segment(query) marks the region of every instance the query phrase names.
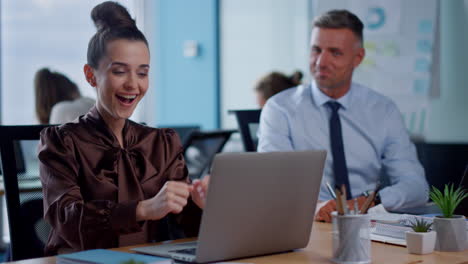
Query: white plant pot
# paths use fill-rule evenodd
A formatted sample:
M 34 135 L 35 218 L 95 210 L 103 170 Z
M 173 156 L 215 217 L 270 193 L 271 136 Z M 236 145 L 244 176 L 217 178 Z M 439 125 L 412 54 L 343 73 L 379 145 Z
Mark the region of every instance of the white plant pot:
M 465 217 L 460 215 L 454 215 L 453 218 L 444 218 L 439 216 L 435 217 L 433 223 L 434 229 L 437 233 L 437 236 L 435 250 L 440 251 L 463 251 L 468 248 L 468 242 Z
M 408 252 L 412 254 L 428 254 L 433 252 L 435 247 L 436 239 L 436 232 L 432 231 L 428 232 L 421 232 L 407 231 L 406 234 L 406 240 Z

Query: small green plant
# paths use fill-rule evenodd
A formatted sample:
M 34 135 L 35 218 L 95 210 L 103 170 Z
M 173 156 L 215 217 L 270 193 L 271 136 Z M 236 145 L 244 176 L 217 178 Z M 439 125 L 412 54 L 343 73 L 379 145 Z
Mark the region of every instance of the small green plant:
M 432 190 L 430 191 L 429 195 L 431 199 L 441 210 L 444 218 L 452 218 L 454 211 L 461 201 L 467 197 L 468 197 L 468 193 L 466 193 L 466 190 L 459 187 L 454 190 L 454 184 L 446 184 L 443 193 L 439 190 L 436 187 L 432 186 Z
M 432 223 L 430 223 L 421 218 L 415 218 L 415 221 L 411 221 L 411 228 L 412 228 L 414 232 L 428 232 L 432 225 Z

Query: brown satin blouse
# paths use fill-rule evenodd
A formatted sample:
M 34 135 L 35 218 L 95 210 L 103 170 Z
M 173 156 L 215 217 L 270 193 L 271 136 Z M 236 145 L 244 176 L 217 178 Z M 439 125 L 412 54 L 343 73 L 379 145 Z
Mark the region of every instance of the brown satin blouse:
M 138 201 L 150 198 L 157 194 L 167 180 L 188 181 L 187 172 L 183 157 L 183 150 L 177 134 L 172 129 L 155 129 L 127 120 L 123 130 L 123 149 L 119 145 L 118 141 L 94 107 L 84 116 L 71 123 L 45 129 L 41 133 L 41 140 L 39 145 L 40 175 L 43 187 L 44 201 L 44 217 L 52 228 L 45 251 L 47 255 L 53 255 L 59 252 L 71 250 L 75 251 L 98 248 L 107 248 L 130 245 L 197 235 L 201 211 L 191 200 L 181 214 L 168 216 L 158 221 L 136 222 L 136 208 Z

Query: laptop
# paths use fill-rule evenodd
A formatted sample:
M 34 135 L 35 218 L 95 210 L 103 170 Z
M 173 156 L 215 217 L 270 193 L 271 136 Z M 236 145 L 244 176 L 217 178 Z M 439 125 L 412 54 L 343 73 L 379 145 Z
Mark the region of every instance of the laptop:
M 326 151 L 304 151 L 306 152 L 236 153 L 221 153 L 215 156 L 213 164 L 206 204 L 202 218 L 199 234 L 198 241 L 145 247 L 132 248 L 134 251 L 147 254 L 170 257 L 176 260 L 199 263 L 234 259 L 283 252 L 305 247 L 309 241 L 326 155 Z

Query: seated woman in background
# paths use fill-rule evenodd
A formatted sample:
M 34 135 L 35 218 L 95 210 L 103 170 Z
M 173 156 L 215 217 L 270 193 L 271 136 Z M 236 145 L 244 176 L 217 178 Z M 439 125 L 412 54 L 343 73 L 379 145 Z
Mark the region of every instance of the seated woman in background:
M 43 68 L 36 72 L 34 80 L 36 104 L 36 114 L 40 124 L 60 124 L 73 121 L 76 118 L 88 112 L 91 107 L 95 104 L 95 100 L 87 97 L 82 97 L 78 88 L 77 85 L 64 75 L 57 72 L 52 72 L 47 68 Z
M 48 128 L 41 132 L 41 141 L 39 146 L 40 174 L 43 187 L 45 220 L 53 226 L 45 250 L 47 255 L 98 248 L 111 248 L 197 235 L 208 180 L 190 183 L 183 157 L 183 150 L 177 134 L 171 129 L 157 129 L 144 126 L 128 119 L 149 87 L 148 78 L 150 58 L 147 40 L 125 8 L 116 2 L 105 2 L 94 7 L 91 16 L 98 30 L 88 44 L 87 63 L 84 67 L 85 78 L 97 92 L 97 104 L 85 115 L 74 122 Z
M 257 103 L 262 109 L 267 100 L 274 95 L 286 89 L 294 87 L 300 84 L 303 76 L 302 72 L 296 71 L 290 76 L 286 76 L 285 74 L 277 72 L 272 72 L 265 76 L 260 79 L 255 86 L 255 90 L 257 94 Z

